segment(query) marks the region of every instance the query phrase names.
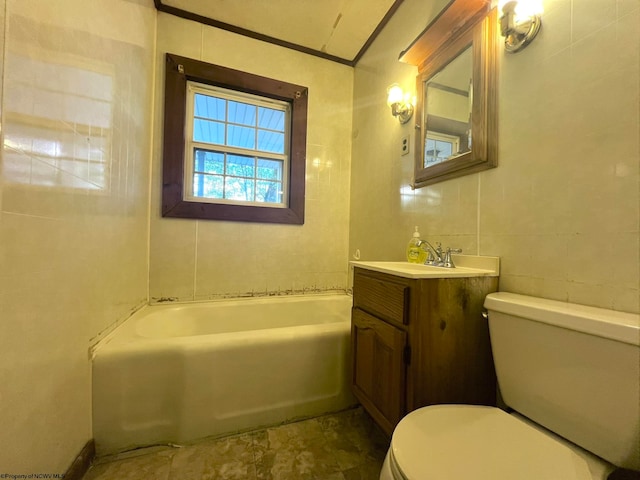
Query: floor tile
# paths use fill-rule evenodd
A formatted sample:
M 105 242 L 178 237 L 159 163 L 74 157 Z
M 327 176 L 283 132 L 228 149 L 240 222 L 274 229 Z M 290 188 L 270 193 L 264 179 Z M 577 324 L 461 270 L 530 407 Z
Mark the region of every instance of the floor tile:
M 329 446 L 320 421 L 316 419 L 304 421 L 269 429 L 255 434 L 255 443 L 257 478 L 261 480 L 281 480 L 298 479 L 303 480 L 324 477 L 339 471 L 339 466 L 334 453 Z
M 173 457 L 170 480 L 256 480 L 253 447 L 253 441 L 251 433 L 245 435 L 230 437 L 218 440 L 204 441 L 197 444 L 179 448 Z
M 377 459 L 371 459 L 370 462 L 364 463 L 352 468 L 343 471 L 344 480 L 378 480 L 384 459 L 379 460 Z
M 346 470 L 363 465 L 376 464 L 384 459 L 388 446 L 388 440 L 378 428 L 360 408 L 325 417 L 319 420 L 324 424 L 325 434 L 329 440 L 329 444 L 337 459 L 341 470 Z
M 147 454 L 99 464 L 92 466 L 82 480 L 138 480 L 142 479 L 149 480 L 169 480 L 172 456 L 175 453 L 171 451 L 163 451 L 163 452 Z
M 152 448 L 101 459 L 89 470 L 83 480 L 323 480 L 377 480 L 388 445 L 388 440 L 371 419 L 360 407 L 338 413 L 247 433 L 216 439 L 209 439 L 192 444 L 174 448 Z

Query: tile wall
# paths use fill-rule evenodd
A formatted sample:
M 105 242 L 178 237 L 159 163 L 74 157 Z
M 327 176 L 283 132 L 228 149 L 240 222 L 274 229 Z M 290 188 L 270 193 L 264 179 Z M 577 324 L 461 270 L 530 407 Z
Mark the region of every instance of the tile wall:
M 62 474 L 91 437 L 90 347 L 102 333 L 146 302 L 148 262 L 148 194 L 155 27 L 155 11 L 152 0 L 113 0 L 46 2 L 39 0 L 1 0 L 0 5 L 0 41 L 5 40 L 1 65 L 3 71 L 2 122 L 3 146 L 0 161 L 0 426 L 0 474 Z
M 348 231 L 353 69 L 348 67 L 161 13 L 158 17 L 155 119 L 151 213 L 150 286 L 150 302 L 171 299 L 183 301 L 212 299 L 226 296 L 263 295 L 267 293 L 299 293 L 311 291 L 345 290 L 347 282 L 347 258 Z M 305 225 L 301 226 L 162 218 L 160 214 L 161 196 L 164 56 L 167 52 L 309 87 L 307 145 Z
M 355 69 L 350 235 L 350 255 L 359 249 L 364 259 L 401 260 L 414 225 L 419 225 L 422 235 L 444 245 L 463 248 L 465 253 L 500 256 L 502 261 L 501 290 L 632 312 L 640 312 L 639 269 L 640 65 L 640 0 L 544 0 L 543 28 L 534 42 L 518 54 L 500 54 L 499 117 L 499 164 L 498 168 L 411 191 L 412 157 L 398 155 L 400 137 L 414 134 L 413 123 L 401 126 L 390 114 L 384 98 L 387 86 L 397 81 L 406 89 L 413 89 L 416 68 L 398 63 L 398 53 L 407 47 L 436 14 L 418 0 L 407 0 Z

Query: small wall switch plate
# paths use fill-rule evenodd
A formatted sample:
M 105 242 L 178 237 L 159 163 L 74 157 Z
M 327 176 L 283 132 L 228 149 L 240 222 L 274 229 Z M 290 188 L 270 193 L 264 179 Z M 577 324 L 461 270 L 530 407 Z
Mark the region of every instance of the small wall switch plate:
M 410 135 L 406 135 L 401 138 L 401 154 L 402 156 L 406 155 L 410 153 Z

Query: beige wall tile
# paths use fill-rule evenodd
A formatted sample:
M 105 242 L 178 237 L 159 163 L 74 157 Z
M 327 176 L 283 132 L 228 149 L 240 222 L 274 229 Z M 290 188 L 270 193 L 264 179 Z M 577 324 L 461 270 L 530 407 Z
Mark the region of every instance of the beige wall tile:
M 634 288 L 615 287 L 615 294 L 613 301 L 612 308 L 616 310 L 631 312 L 636 312 L 640 310 L 640 298 L 636 289 Z
M 108 1 L 47 2 L 7 0 L 0 1 L 2 40 L 6 42 L 1 63 L 4 81 L 2 111 L 4 146 L 0 163 L 0 382 L 3 386 L 1 400 L 0 464 L 6 472 L 29 474 L 37 472 L 63 473 L 92 435 L 89 346 L 147 300 L 148 263 L 148 188 L 155 11 L 152 2 Z
M 576 42 L 592 34 L 603 27 L 612 23 L 616 20 L 617 12 L 617 0 L 580 0 L 582 1 L 572 2 L 572 42 Z
M 150 264 L 149 281 L 153 288 L 149 299 L 151 303 L 169 299 L 184 301 L 194 300 L 195 292 L 195 283 L 196 227 L 196 223 L 186 224 L 179 219 L 163 219 L 163 221 L 152 221 L 150 233 L 151 240 L 149 257 L 156 260 Z

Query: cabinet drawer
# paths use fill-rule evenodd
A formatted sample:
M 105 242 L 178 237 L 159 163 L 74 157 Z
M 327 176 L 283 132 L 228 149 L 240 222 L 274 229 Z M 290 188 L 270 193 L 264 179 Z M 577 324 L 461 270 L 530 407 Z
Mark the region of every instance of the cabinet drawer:
M 407 325 L 409 321 L 409 315 L 410 287 L 405 284 L 389 281 L 379 277 L 361 273 L 356 269 L 354 280 L 354 306 L 390 322 L 402 325 Z

